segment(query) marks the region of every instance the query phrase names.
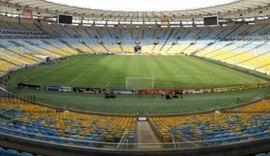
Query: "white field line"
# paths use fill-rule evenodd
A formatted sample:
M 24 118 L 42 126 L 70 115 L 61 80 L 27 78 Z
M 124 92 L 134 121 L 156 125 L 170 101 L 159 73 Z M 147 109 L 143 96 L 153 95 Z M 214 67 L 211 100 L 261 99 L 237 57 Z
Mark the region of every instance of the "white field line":
M 68 83 L 69 84 L 71 84 L 80 78 L 83 74 L 82 72 L 81 74 L 80 74 Z
M 159 82 L 158 85 L 159 83 L 161 87 L 167 87 L 171 86 L 172 87 L 176 87 L 170 82 Z
M 210 86 L 211 86 L 211 83 L 204 79 L 198 76 L 196 76 L 197 78 L 206 83 Z
M 28 81 L 35 78 L 48 73 L 51 72 L 52 72 L 65 67 L 71 64 L 76 63 L 86 58 L 83 58 L 72 62 L 70 62 L 61 66 L 54 68 L 53 68 L 50 70 L 44 71 L 46 72 L 41 72 L 40 74 L 36 74 L 35 76 L 28 78 L 30 79 L 25 79 Z
M 246 81 L 251 83 L 255 82 L 255 78 L 251 79 L 245 78 L 244 77 L 233 74 L 232 75 L 232 76 L 237 78 L 238 79 L 242 79 L 240 80 Z M 222 74 L 224 76 L 228 76 L 226 74 Z
M 106 86 L 107 88 L 110 84 L 110 81 L 108 81 L 108 84 L 107 82 Z
M 170 81 L 169 85 L 170 83 L 171 87 L 175 87 L 174 86 Z
M 153 75 L 150 77 L 192 77 L 195 75 Z

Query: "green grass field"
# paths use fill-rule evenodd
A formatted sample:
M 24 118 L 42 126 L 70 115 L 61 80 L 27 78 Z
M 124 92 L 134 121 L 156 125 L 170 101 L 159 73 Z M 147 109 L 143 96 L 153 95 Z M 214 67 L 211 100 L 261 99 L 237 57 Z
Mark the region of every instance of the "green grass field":
M 11 74 L 11 80 L 5 83 L 8 90 L 18 95 L 29 96 L 34 96 L 38 102 L 62 107 L 71 108 L 87 111 L 111 113 L 130 114 L 162 114 L 188 112 L 211 110 L 237 105 L 265 97 L 270 95 L 270 88 L 263 88 L 231 92 L 189 95 L 185 95 L 184 99 L 166 100 L 159 95 L 151 95 L 147 96 L 137 95 L 117 95 L 117 99 L 105 99 L 103 94 L 99 94 L 67 93 L 41 90 L 25 89 L 18 90 L 16 85 L 18 81 L 48 85 L 59 85 L 93 87 L 110 88 L 125 88 L 125 83 L 126 77 L 155 77 L 155 88 L 181 88 L 204 87 L 209 87 L 232 86 L 242 84 L 261 82 L 266 82 L 266 81 L 242 72 L 237 71 L 230 68 L 193 57 L 185 56 L 106 56 L 84 55 L 80 56 L 71 57 L 60 63 L 20 70 Z M 237 102 L 237 97 L 241 97 L 241 103 Z
M 27 69 L 17 73 L 16 77 L 18 81 L 21 81 L 40 84 L 55 85 L 63 85 L 77 87 L 83 87 L 118 88 L 126 88 L 126 77 L 154 77 L 155 80 L 154 85 L 155 88 L 178 88 L 207 87 L 230 86 L 249 83 L 264 82 L 264 80 L 257 78 L 241 72 L 193 57 L 183 56 L 102 56 L 84 55 L 69 58 L 66 60 L 58 64 Z

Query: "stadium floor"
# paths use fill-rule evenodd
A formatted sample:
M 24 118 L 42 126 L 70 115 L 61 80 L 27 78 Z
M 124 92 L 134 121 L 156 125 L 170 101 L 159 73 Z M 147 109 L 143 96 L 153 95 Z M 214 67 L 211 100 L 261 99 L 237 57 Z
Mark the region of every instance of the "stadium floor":
M 213 63 L 193 57 L 185 56 L 114 56 L 82 55 L 68 58 L 62 62 L 55 64 L 25 69 L 11 74 L 11 80 L 6 83 L 8 90 L 19 95 L 30 96 L 35 96 L 36 101 L 52 105 L 87 111 L 110 113 L 131 114 L 164 114 L 201 111 L 226 107 L 244 103 L 270 95 L 270 88 L 262 88 L 242 91 L 238 91 L 222 93 L 200 94 L 194 95 L 185 95 L 183 99 L 165 100 L 159 95 L 151 95 L 147 96 L 135 95 L 117 95 L 117 99 L 105 99 L 103 94 L 92 95 L 79 93 L 65 93 L 26 89 L 17 90 L 16 83 L 20 81 L 42 84 L 92 87 L 117 88 L 125 88 L 125 82 L 126 76 L 155 76 L 155 88 L 181 88 L 202 87 L 210 87 L 231 86 L 249 83 L 265 82 L 265 80 Z M 237 97 L 241 97 L 241 102 L 237 102 Z M 169 82 L 168 86 L 164 82 Z
M 219 65 L 198 58 L 187 56 L 128 56 L 96 55 L 84 55 L 80 56 L 71 57 L 57 64 L 49 65 L 22 70 L 13 74 L 12 77 L 19 81 L 41 84 L 42 85 L 61 85 L 77 87 L 88 87 L 111 88 L 126 88 L 126 77 L 154 77 L 154 88 L 181 88 L 212 87 L 231 86 L 250 83 L 266 82 L 265 81 L 256 77 Z M 146 83 L 146 87 L 150 86 Z

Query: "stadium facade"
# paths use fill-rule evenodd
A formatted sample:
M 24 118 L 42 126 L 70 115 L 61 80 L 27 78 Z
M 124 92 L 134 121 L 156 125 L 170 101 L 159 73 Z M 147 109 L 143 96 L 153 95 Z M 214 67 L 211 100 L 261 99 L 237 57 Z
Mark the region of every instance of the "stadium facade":
M 221 64 L 225 64 L 231 68 L 263 78 L 268 83 L 252 84 L 238 87 L 239 90 L 269 86 L 270 62 L 269 40 L 270 28 L 270 21 L 269 0 L 240 0 L 232 3 L 204 8 L 188 10 L 153 12 L 136 12 L 97 10 L 63 5 L 41 0 L 0 0 L 0 74 L 6 82 L 10 79 L 9 74 L 18 70 L 77 55 L 147 55 L 156 56 L 165 55 L 190 56 Z M 0 94 L 0 139 L 0 154 L 5 155 L 83 155 L 199 155 L 253 155 L 258 153 L 270 151 L 270 101 L 268 95 L 261 99 L 257 99 L 243 105 L 217 110 L 171 115 L 135 115 L 90 113 L 65 109 L 38 103 L 32 98 L 26 98 L 7 92 L 3 81 Z M 145 132 L 140 131 L 140 119 L 146 119 L 153 136 L 158 139 L 157 143 L 150 143 L 140 142 Z M 60 14 L 71 20 L 71 24 L 65 24 L 66 20 L 59 23 Z M 37 88 L 32 84 L 18 83 L 18 87 L 25 85 L 30 88 Z M 61 91 L 68 91 L 72 89 L 62 86 Z M 207 25 L 207 18 L 216 17 L 217 21 L 212 18 Z M 151 87 L 154 81 L 151 77 Z M 227 89 L 231 91 L 236 88 Z

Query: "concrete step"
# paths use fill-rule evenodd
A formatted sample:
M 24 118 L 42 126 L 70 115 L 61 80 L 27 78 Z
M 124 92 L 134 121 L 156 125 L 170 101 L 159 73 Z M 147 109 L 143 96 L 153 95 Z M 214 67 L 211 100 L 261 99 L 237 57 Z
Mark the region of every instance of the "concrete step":
M 162 143 L 160 141 L 155 134 L 149 124 L 148 121 L 138 121 L 137 126 L 137 142 L 140 143 L 147 143 L 143 145 L 139 145 L 136 147 L 142 149 L 157 148 L 161 148 L 161 145 L 158 143 Z

